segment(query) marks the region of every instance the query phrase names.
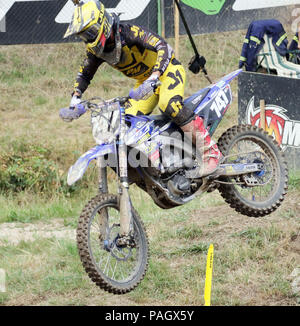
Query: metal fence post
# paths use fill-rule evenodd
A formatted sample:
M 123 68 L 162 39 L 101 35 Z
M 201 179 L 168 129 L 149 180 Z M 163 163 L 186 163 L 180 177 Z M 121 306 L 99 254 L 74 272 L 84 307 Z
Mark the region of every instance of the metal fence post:
M 161 21 L 161 35 L 164 39 L 165 37 L 165 13 L 164 0 L 159 0 L 160 4 L 159 3 L 160 7 L 160 14 L 161 16 L 160 15 Z
M 179 11 L 177 6 L 174 0 L 174 20 L 175 38 L 175 54 L 178 59 L 179 55 L 179 34 L 180 32 L 179 27 L 180 29 L 179 20 Z

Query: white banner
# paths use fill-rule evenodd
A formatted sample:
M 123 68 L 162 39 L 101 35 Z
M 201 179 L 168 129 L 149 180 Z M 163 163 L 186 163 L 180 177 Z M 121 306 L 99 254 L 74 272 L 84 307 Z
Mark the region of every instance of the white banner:
M 296 5 L 300 4 L 300 0 L 253 0 L 249 1 L 243 0 L 236 0 L 233 6 L 233 10 L 238 11 L 251 10 L 269 8 L 283 6 Z

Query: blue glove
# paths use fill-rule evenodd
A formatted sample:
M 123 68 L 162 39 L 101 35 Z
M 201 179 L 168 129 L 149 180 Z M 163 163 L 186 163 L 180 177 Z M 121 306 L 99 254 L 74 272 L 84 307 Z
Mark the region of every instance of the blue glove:
M 79 104 L 74 107 L 64 108 L 61 109 L 59 114 L 60 118 L 66 122 L 70 122 L 75 119 L 77 119 L 86 112 L 84 105 L 80 104 Z
M 151 97 L 154 93 L 154 92 L 157 87 L 158 78 L 150 78 L 145 81 L 144 81 L 142 85 L 141 85 L 136 89 L 131 89 L 131 92 L 130 90 L 129 95 L 132 99 L 137 100 L 146 100 Z

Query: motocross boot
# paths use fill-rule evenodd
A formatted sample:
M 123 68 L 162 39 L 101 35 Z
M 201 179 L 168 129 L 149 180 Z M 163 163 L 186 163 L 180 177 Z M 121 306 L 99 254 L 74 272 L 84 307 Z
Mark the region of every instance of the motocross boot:
M 203 177 L 211 174 L 216 171 L 219 165 L 222 155 L 217 145 L 211 138 L 208 132 L 204 126 L 203 119 L 197 115 L 194 120 L 183 126 L 180 127 L 186 135 L 191 135 L 192 142 L 195 146 L 198 153 L 197 152 L 196 158 L 197 156 L 198 165 L 196 169 L 193 173 L 194 177 Z

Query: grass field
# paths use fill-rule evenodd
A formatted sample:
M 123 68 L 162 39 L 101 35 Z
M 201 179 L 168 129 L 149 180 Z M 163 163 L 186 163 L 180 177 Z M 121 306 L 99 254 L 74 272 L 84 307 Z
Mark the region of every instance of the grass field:
M 298 174 L 291 174 L 289 192 L 282 206 L 271 215 L 260 219 L 248 218 L 237 213 L 225 204 L 218 192 L 208 194 L 184 206 L 168 211 L 161 210 L 154 204 L 148 195 L 133 187 L 131 193 L 134 205 L 145 223 L 149 238 L 151 255 L 149 268 L 145 278 L 135 291 L 122 296 L 114 296 L 99 289 L 89 279 L 82 268 L 76 248 L 75 233 L 78 217 L 87 200 L 97 193 L 96 171 L 94 163 L 86 176 L 74 188 L 67 187 L 65 181 L 68 168 L 82 153 L 94 145 L 88 115 L 68 125 L 59 119 L 58 112 L 61 107 L 68 106 L 75 76 L 84 55 L 83 44 L 56 45 L 29 45 L 0 47 L 0 92 L 1 96 L 0 113 L 1 120 L 0 131 L 0 268 L 6 271 L 6 293 L 0 293 L 0 305 L 111 305 L 115 306 L 134 305 L 204 305 L 204 286 L 207 249 L 212 242 L 215 248 L 212 293 L 212 305 L 299 305 L 299 297 L 293 292 L 291 274 L 300 264 L 300 216 L 299 211 L 300 179 Z M 203 35 L 196 38 L 197 45 L 208 62 L 207 66 L 210 76 L 214 80 L 236 69 L 245 31 L 234 33 L 220 33 L 216 35 Z M 84 98 L 99 96 L 110 98 L 120 95 L 126 95 L 133 84 L 108 66 L 103 66 L 96 75 Z M 216 138 L 227 128 L 237 123 L 237 80 L 232 85 L 235 101 L 221 125 Z M 208 84 L 204 77 L 187 72 L 186 97 Z M 186 38 L 182 37 L 180 59 L 186 67 L 192 53 L 192 49 Z M 110 174 L 111 182 L 116 179 Z

